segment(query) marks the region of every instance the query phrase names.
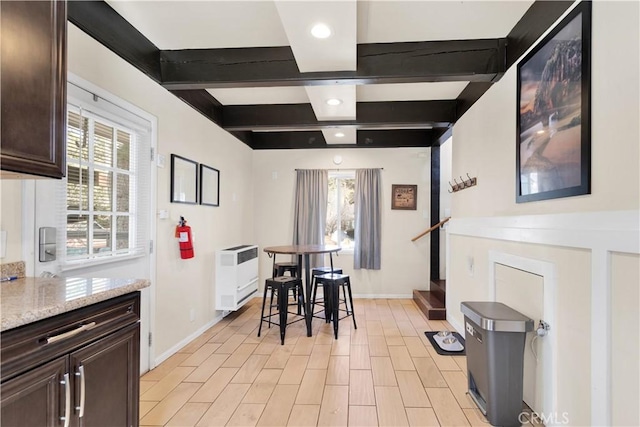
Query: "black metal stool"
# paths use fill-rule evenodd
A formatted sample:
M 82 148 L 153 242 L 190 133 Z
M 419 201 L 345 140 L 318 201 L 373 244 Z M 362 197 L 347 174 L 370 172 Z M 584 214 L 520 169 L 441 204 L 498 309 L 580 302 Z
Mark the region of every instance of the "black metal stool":
M 322 284 L 325 295 L 325 304 L 329 306 L 330 317 L 333 321 L 334 335 L 337 340 L 338 337 L 338 321 L 350 316 L 352 317 L 354 328 L 357 329 L 357 326 L 354 313 L 352 294 L 349 275 L 334 273 L 327 273 L 316 277 L 316 281 L 318 284 Z M 340 287 L 346 287 L 348 294 L 348 302 L 345 296 L 345 310 L 339 309 L 340 302 L 339 295 Z M 340 319 L 339 314 L 340 311 L 345 311 L 347 314 Z M 351 310 L 349 310 L 349 305 L 351 306 Z
M 297 300 L 298 314 L 300 314 L 301 306 L 304 310 L 304 294 L 302 284 L 302 280 L 296 277 L 280 276 L 266 280 L 263 298 L 260 326 L 258 332 L 258 337 L 260 337 L 262 325 L 266 320 L 271 328 L 271 323 L 277 324 L 280 328 L 281 344 L 284 344 L 285 333 L 287 325 L 304 319 L 304 316 L 288 323 L 287 324 L 289 300 L 288 295 L 290 289 L 295 289 L 298 296 Z M 271 290 L 271 302 L 269 308 L 269 315 L 264 314 L 268 290 Z M 272 315 L 273 299 L 274 292 L 277 296 L 277 303 L 278 313 Z M 279 315 L 279 322 L 272 322 L 271 316 Z
M 273 277 L 284 276 L 285 272 L 289 272 L 292 277 L 296 277 L 298 272 L 298 266 L 296 262 L 282 262 L 278 263 L 274 263 L 273 268 Z
M 327 323 L 330 321 L 329 305 L 326 302 L 320 303 L 317 302 L 317 291 L 318 287 L 322 287 L 322 284 L 317 282 L 316 277 L 325 274 L 330 273 L 334 273 L 343 274 L 343 269 L 335 267 L 332 269 L 329 265 L 324 267 L 317 267 L 313 269 L 311 275 L 312 279 L 311 284 L 312 292 L 311 303 L 314 308 L 316 304 L 324 306 L 325 315 L 325 319 Z M 328 293 L 323 291 L 323 301 L 327 301 Z M 346 291 L 344 285 L 343 287 L 344 296 L 345 300 L 340 300 L 342 302 L 346 300 Z M 316 314 L 313 308 L 311 312 L 313 316 Z
M 273 277 L 284 276 L 286 272 L 290 272 L 289 273 L 291 277 L 298 277 L 298 266 L 296 262 L 280 262 L 273 264 Z M 292 296 L 295 300 L 297 296 L 296 290 L 294 287 L 292 290 Z M 301 314 L 299 310 L 297 314 Z

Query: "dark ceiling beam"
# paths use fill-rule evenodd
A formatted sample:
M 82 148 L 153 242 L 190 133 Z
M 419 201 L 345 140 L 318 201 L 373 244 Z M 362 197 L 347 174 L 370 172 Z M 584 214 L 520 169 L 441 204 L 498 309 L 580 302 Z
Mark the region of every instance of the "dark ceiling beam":
M 222 127 L 223 119 L 223 107 L 210 93 L 205 90 L 174 90 L 169 91 L 206 117 L 215 123 Z
M 252 132 L 251 143 L 250 147 L 256 150 L 279 149 L 299 149 L 322 148 L 327 148 L 327 144 L 321 131 L 299 131 L 297 132 Z
M 223 107 L 224 120 L 222 126 L 229 131 L 258 130 L 283 130 L 287 128 L 302 130 L 318 130 L 343 126 L 372 129 L 385 127 L 408 128 L 414 128 L 447 127 L 456 121 L 456 100 L 441 100 L 439 101 L 407 101 L 385 102 L 362 102 L 356 104 L 356 120 L 326 121 L 318 121 L 310 104 L 245 105 Z
M 327 144 L 321 131 L 275 132 L 253 132 L 248 145 L 257 150 L 279 149 L 340 148 L 382 148 L 405 147 L 429 147 L 433 141 L 434 132 L 430 130 L 358 130 L 356 144 Z M 235 136 L 237 132 L 232 132 Z
M 160 50 L 134 27 L 104 1 L 69 1 L 67 4 L 68 20 L 82 30 L 149 77 L 157 83 L 161 83 Z
M 435 131 L 430 129 L 402 129 L 398 130 L 357 130 L 357 146 L 365 148 L 382 148 L 405 147 L 430 147 L 433 143 Z
M 506 68 L 511 67 L 564 13 L 575 2 L 571 1 L 549 1 L 539 0 L 534 2 L 510 32 L 507 36 L 506 61 Z
M 437 82 L 446 81 L 492 81 L 504 72 L 506 39 L 484 39 L 480 40 L 465 40 L 364 44 L 357 45 L 357 71 L 300 73 L 290 47 L 268 47 L 213 49 L 163 50 L 160 55 L 163 86 L 169 89 L 196 89 L 242 87 L 261 87 L 396 83 Z

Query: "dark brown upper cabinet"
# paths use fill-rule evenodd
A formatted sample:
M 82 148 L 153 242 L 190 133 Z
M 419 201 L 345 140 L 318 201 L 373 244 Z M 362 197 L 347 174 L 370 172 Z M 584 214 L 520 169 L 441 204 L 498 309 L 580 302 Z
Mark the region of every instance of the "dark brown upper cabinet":
M 66 23 L 67 19 L 66 1 L 0 1 L 1 61 L 1 86 L 0 90 L 1 118 L 0 162 L 3 177 L 11 177 L 15 173 L 60 178 L 66 173 L 66 146 L 65 142 L 66 126 Z

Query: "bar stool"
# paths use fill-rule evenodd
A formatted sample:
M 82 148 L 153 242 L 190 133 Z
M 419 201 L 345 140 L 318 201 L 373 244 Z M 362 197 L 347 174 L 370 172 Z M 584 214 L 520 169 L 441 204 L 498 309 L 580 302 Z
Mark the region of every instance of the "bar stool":
M 278 263 L 274 263 L 273 268 L 273 277 L 284 276 L 285 272 L 289 272 L 292 277 L 298 276 L 298 266 L 296 262 L 280 262 Z
M 298 264 L 295 262 L 280 262 L 273 264 L 273 277 L 284 276 L 286 272 L 290 272 L 289 273 L 291 277 L 298 277 Z M 295 289 L 292 289 L 292 297 L 296 300 L 297 294 Z M 299 310 L 297 314 L 300 314 Z M 272 298 L 273 300 L 273 293 Z
M 268 322 L 270 328 L 272 322 L 280 327 L 281 344 L 284 344 L 286 326 L 301 320 L 304 320 L 304 316 L 293 321 L 287 323 L 289 301 L 288 294 L 290 289 L 295 289 L 298 296 L 297 301 L 299 315 L 301 307 L 304 308 L 304 297 L 302 280 L 296 277 L 282 276 L 266 279 L 263 299 L 260 324 L 258 332 L 258 337 L 260 337 L 263 322 Z M 271 302 L 269 308 L 269 314 L 265 316 L 265 307 L 268 290 L 271 290 Z M 274 293 L 277 294 L 277 304 L 275 305 L 278 309 L 278 313 L 272 314 L 273 300 Z M 275 322 L 271 320 L 271 316 L 279 315 L 279 321 Z
M 311 275 L 312 279 L 311 283 L 312 291 L 312 295 L 311 299 L 312 307 L 314 308 L 316 304 L 320 305 L 324 307 L 325 315 L 325 319 L 327 323 L 330 321 L 329 305 L 326 302 L 320 303 L 317 302 L 317 288 L 323 286 L 317 282 L 316 277 L 324 274 L 331 273 L 335 273 L 342 274 L 343 272 L 342 268 L 334 267 L 333 269 L 329 266 L 325 266 L 323 267 L 317 267 L 313 269 Z M 329 294 L 323 291 L 323 300 L 326 301 Z M 341 300 L 341 302 L 346 301 L 346 291 L 343 286 L 344 296 L 345 300 Z M 314 309 L 311 310 L 313 316 L 315 313 Z
M 328 294 L 328 298 L 325 296 L 325 302 L 330 308 L 329 310 L 331 314 L 330 317 L 333 321 L 334 335 L 337 340 L 338 337 L 338 321 L 350 316 L 352 317 L 354 328 L 357 329 L 357 326 L 353 309 L 353 301 L 349 275 L 334 273 L 327 273 L 316 277 L 317 283 L 323 285 L 324 292 Z M 348 302 L 345 296 L 345 309 L 343 310 L 339 308 L 340 302 L 339 295 L 340 287 L 346 287 L 348 292 L 349 300 Z M 345 311 L 346 315 L 339 319 L 339 311 Z M 348 305 L 352 306 L 350 311 Z

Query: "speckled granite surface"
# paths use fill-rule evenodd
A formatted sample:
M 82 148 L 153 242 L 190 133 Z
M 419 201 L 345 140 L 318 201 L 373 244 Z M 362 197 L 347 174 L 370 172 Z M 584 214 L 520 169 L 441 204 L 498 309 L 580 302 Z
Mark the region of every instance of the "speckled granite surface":
M 1 319 L 0 332 L 73 310 L 148 287 L 150 283 L 146 280 L 134 279 L 84 278 L 43 278 L 27 277 L 8 282 L 0 283 Z
M 24 261 L 15 262 L 3 264 L 0 265 L 0 277 L 16 276 L 20 278 L 25 277 L 25 265 Z

